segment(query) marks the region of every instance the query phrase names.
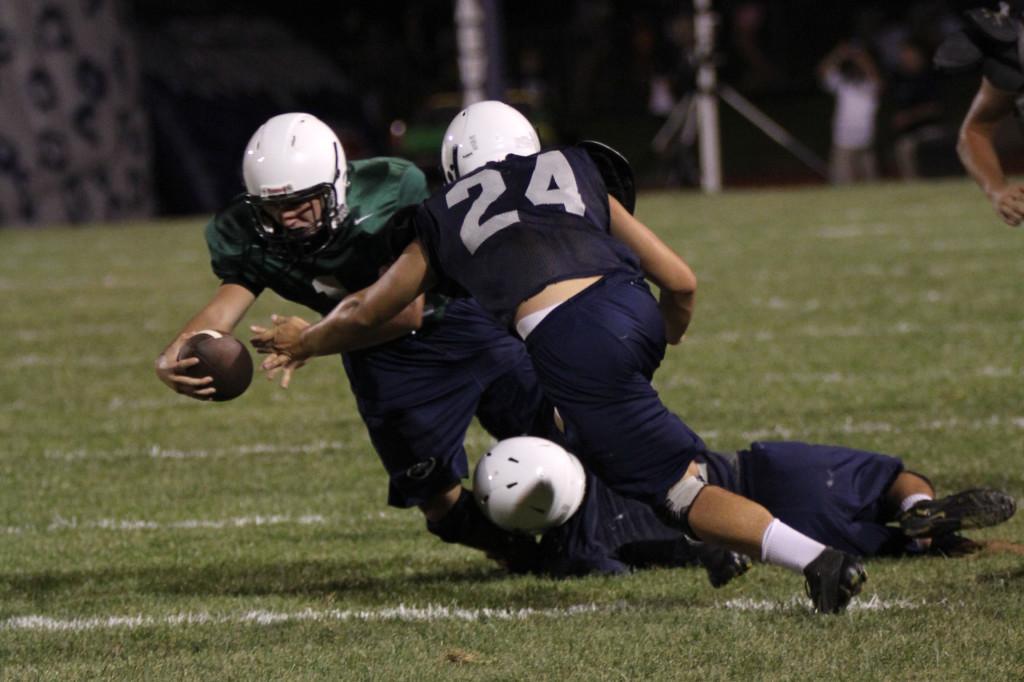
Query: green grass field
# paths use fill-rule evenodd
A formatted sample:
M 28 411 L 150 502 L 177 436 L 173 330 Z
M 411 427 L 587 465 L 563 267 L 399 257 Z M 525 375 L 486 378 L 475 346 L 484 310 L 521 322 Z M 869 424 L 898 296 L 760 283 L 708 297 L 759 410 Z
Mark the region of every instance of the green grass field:
M 337 358 L 323 358 L 300 371 L 287 392 L 258 377 L 245 396 L 227 404 L 200 403 L 172 394 L 152 374 L 153 357 L 215 288 L 197 219 L 132 226 L 0 231 L 0 288 L 4 342 L 0 394 L 0 679 L 579 679 L 940 679 L 1015 680 L 1024 678 L 1024 557 L 1002 550 L 963 559 L 874 560 L 868 563 L 869 583 L 846 615 L 813 616 L 798 576 L 764 565 L 717 592 L 699 570 L 653 570 L 624 577 L 560 581 L 507 576 L 476 552 L 443 545 L 425 532 L 419 513 L 385 507 L 385 476 L 365 436 Z M 1024 497 L 1024 232 L 1001 226 L 975 187 L 960 181 L 931 184 L 732 193 L 712 198 L 689 194 L 644 195 L 639 214 L 689 260 L 701 280 L 697 314 L 687 341 L 670 351 L 656 381 L 665 401 L 717 450 L 737 449 L 758 438 L 840 443 L 895 454 L 932 478 L 941 490 L 987 484 Z M 1003 526 L 973 533 L 973 538 L 1024 543 L 1024 514 Z M 297 309 L 267 293 L 245 324 Z M 487 448 L 490 438 L 475 426 L 467 444 L 474 457 Z

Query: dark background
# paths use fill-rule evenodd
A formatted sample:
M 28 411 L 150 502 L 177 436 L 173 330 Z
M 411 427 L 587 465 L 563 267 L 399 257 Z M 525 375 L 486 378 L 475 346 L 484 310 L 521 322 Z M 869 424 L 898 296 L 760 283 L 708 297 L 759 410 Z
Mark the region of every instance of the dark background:
M 432 172 L 441 132 L 460 104 L 453 0 L 312 3 L 255 1 L 210 3 L 193 0 L 135 0 L 127 4 L 126 25 L 136 35 L 143 73 L 144 103 L 151 118 L 160 212 L 169 214 L 211 211 L 241 188 L 239 164 L 247 138 L 268 116 L 288 110 L 306 110 L 323 118 L 338 130 L 351 159 L 387 153 L 408 156 Z M 588 137 L 601 139 L 626 152 L 646 187 L 692 186 L 692 155 L 657 156 L 649 144 L 665 117 L 649 107 L 651 78 L 666 77 L 676 98 L 687 91 L 692 75 L 685 44 L 693 3 L 652 0 L 503 1 L 505 77 L 550 144 Z M 886 74 L 893 48 L 902 41 L 913 40 L 931 53 L 946 35 L 957 29 L 961 11 L 986 3 L 935 0 L 928 2 L 828 0 L 721 0 L 713 4 L 719 19 L 719 75 L 824 158 L 828 154 L 832 98 L 816 83 L 815 66 L 841 40 L 854 40 L 869 49 Z M 726 186 L 820 182 L 824 181 L 724 105 L 720 112 Z M 926 167 L 935 175 L 961 172 L 952 153 L 952 137 L 978 83 L 978 75 L 940 78 L 944 120 L 951 136 Z M 883 171 L 892 175 L 885 94 L 876 135 Z

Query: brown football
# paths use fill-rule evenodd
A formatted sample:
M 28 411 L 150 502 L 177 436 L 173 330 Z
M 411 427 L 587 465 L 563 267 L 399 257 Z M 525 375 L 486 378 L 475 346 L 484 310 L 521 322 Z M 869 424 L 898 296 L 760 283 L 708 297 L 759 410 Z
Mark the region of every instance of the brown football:
M 213 387 L 217 390 L 209 399 L 216 401 L 225 401 L 238 397 L 247 389 L 251 382 L 253 374 L 253 362 L 250 354 L 242 342 L 230 335 L 211 330 L 201 330 L 185 341 L 179 351 L 178 360 L 196 356 L 201 361 L 183 372 L 189 376 L 197 378 L 208 376 L 213 377 Z

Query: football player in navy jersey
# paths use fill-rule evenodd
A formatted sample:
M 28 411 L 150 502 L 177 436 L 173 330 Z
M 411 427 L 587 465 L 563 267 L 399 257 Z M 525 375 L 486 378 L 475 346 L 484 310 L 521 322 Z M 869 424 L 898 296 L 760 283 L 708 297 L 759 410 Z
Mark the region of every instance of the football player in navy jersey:
M 723 584 L 746 569 L 740 556 L 695 545 L 659 522 L 646 508 L 633 510 L 629 537 L 641 548 L 654 539 L 650 552 L 634 552 L 629 562 L 616 559 L 613 549 L 596 541 L 540 545 L 532 538 L 502 530 L 486 519 L 460 482 L 469 472 L 463 441 L 473 416 L 497 439 L 531 433 L 559 440 L 551 405 L 543 397 L 524 345 L 470 299 L 451 300 L 433 293 L 407 307 L 342 356 L 344 367 L 374 448 L 389 474 L 388 504 L 398 507 L 416 506 L 424 513 L 429 531 L 443 540 L 482 550 L 512 570 L 539 572 L 556 576 L 584 573 L 617 573 L 650 564 L 704 565 L 713 584 Z M 428 195 L 424 175 L 407 160 L 383 157 L 347 162 L 339 140 L 326 124 L 308 113 L 288 113 L 271 118 L 255 132 L 246 149 L 242 166 L 247 192 L 235 198 L 206 225 L 205 234 L 213 271 L 221 282 L 208 303 L 196 313 L 157 358 L 156 374 L 171 389 L 193 398 L 208 399 L 214 391 L 211 378 L 193 378 L 183 371 L 198 361 L 176 357 L 185 339 L 203 328 L 231 334 L 265 288 L 323 315 L 331 311 L 342 297 L 375 281 L 414 236 L 394 216 L 404 208 L 416 206 Z M 287 386 L 302 361 L 279 364 L 282 386 Z
M 376 327 L 400 312 L 426 290 L 472 297 L 524 339 L 545 393 L 576 435 L 576 451 L 583 463 L 615 491 L 648 504 L 665 521 L 700 540 L 803 573 L 816 610 L 828 613 L 842 611 L 867 580 L 862 563 L 848 554 L 823 545 L 772 516 L 764 507 L 705 480 L 700 474 L 698 457 L 707 451 L 702 439 L 663 405 L 650 382 L 668 343 L 679 343 L 691 322 L 697 279 L 685 261 L 631 214 L 632 196 L 609 196 L 609 188 L 629 183 L 608 182 L 607 154 L 579 146 L 542 151 L 535 130 L 521 114 L 500 102 L 480 102 L 458 113 L 446 132 L 441 154 L 448 184 L 416 210 L 414 221 L 417 237 L 373 286 L 346 298 L 320 322 L 309 327 L 283 318 L 252 340 L 259 350 L 271 353 L 263 369 L 360 346 Z M 654 298 L 644 277 L 658 285 L 660 297 Z
M 382 157 L 350 162 L 332 129 L 308 113 L 290 113 L 272 117 L 256 131 L 246 148 L 242 166 L 247 192 L 235 198 L 207 224 L 205 233 L 212 269 L 221 282 L 212 296 L 157 358 L 156 375 L 171 389 L 193 398 L 208 399 L 213 392 L 211 377 L 193 378 L 184 373 L 197 359 L 176 359 L 182 343 L 198 330 L 212 329 L 231 334 L 260 294 L 267 288 L 322 315 L 330 312 L 345 294 L 370 285 L 412 238 L 391 220 L 402 207 L 415 206 L 428 195 L 424 175 L 407 160 Z M 474 415 L 495 438 L 534 433 L 555 437 L 551 406 L 545 402 L 523 345 L 470 298 L 451 301 L 434 293 L 414 302 L 342 356 L 344 367 L 372 443 L 389 474 L 388 504 L 399 507 L 417 506 L 424 513 L 429 531 L 443 540 L 479 549 L 516 571 L 535 569 L 539 558 L 535 541 L 499 529 L 483 516 L 460 481 L 469 474 L 463 440 Z M 301 362 L 281 364 L 283 386 Z
M 850 448 L 794 442 L 756 442 L 740 452 L 721 454 L 708 451 L 698 457 L 702 474 L 709 482 L 757 501 L 789 525 L 824 543 L 857 556 L 959 556 L 979 551 L 982 546 L 958 532 L 996 525 L 1014 516 L 1016 499 L 1000 491 L 982 488 L 968 489 L 936 500 L 930 482 L 923 475 L 905 469 L 900 458 Z M 479 460 L 474 477 L 473 493 L 491 519 L 506 529 L 543 533 L 546 561 L 571 572 L 573 556 L 581 555 L 589 545 L 607 548 L 611 555 L 632 564 L 663 563 L 665 556 L 678 556 L 688 548 L 673 544 L 667 530 L 662 539 L 649 532 L 640 534 L 634 529 L 648 507 L 614 494 L 584 469 L 575 457 L 558 445 L 535 437 L 517 437 L 500 442 Z
M 1024 63 L 1024 0 L 1009 0 L 999 12 L 981 8 L 972 10 L 966 14 L 963 31 L 950 35 L 936 52 L 935 63 L 941 69 L 951 72 L 980 70 L 983 74 L 979 88 L 961 126 L 957 148 L 958 154 L 964 166 L 989 199 L 997 215 L 1009 226 L 1019 226 L 1024 218 L 1024 185 L 1007 180 L 994 143 L 1000 124 L 1014 115 L 1019 119 L 1024 112 Z

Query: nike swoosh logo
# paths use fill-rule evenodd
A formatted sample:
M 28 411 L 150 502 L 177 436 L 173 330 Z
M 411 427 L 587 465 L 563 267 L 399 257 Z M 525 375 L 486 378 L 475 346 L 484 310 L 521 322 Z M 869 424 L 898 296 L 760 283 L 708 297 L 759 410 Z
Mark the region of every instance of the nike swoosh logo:
M 354 220 L 354 225 L 358 225 L 360 224 L 374 215 L 376 214 L 372 213 L 371 213 Z

